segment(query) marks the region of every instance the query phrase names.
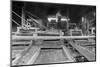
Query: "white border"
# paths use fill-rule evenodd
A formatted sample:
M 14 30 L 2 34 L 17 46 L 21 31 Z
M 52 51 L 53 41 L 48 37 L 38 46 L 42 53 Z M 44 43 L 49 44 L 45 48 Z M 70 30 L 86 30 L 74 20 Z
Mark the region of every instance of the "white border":
M 0 0 L 0 9 L 1 7 L 0 12 L 0 67 L 11 67 L 9 66 L 10 62 L 10 0 Z M 100 44 L 99 40 L 100 34 L 100 29 L 99 31 L 100 27 L 99 24 L 100 26 L 100 3 L 99 5 L 100 1 L 100 0 L 27 0 L 28 1 L 44 2 L 48 2 L 61 3 L 76 4 L 93 5 L 96 5 L 97 7 L 97 24 L 96 22 L 97 26 L 97 39 L 96 37 L 97 41 L 97 61 L 95 62 L 79 63 L 75 63 L 61 64 L 46 65 L 38 65 L 38 66 L 39 67 L 53 67 L 51 66 L 56 67 L 67 67 L 65 66 L 70 67 L 88 67 L 86 66 L 93 67 L 99 67 L 100 65 L 99 66 L 100 62 L 100 51 L 99 53 L 100 49 Z M 37 66 L 32 66 L 33 67 L 37 67 Z M 27 1 L 25 0 L 23 0 L 25 1 Z

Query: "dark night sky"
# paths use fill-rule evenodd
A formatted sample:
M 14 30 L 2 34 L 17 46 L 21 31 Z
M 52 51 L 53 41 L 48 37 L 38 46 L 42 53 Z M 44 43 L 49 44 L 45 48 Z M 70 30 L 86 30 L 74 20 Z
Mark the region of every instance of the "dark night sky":
M 70 22 L 71 22 L 75 23 L 76 21 L 76 23 L 79 22 L 80 18 L 91 11 L 95 11 L 96 9 L 96 7 L 95 6 L 83 5 L 74 5 L 70 4 L 72 5 L 68 4 L 59 4 L 55 3 L 57 4 L 53 3 L 48 3 L 34 2 L 24 2 L 18 1 L 20 2 L 16 1 L 13 1 L 12 4 L 12 10 L 19 14 L 20 16 L 21 14 L 22 8 L 24 5 L 25 9 L 26 10 L 37 16 L 42 19 L 47 19 L 47 16 L 50 15 L 54 14 L 54 15 L 59 11 L 60 11 L 62 15 L 67 16 L 68 15 L 71 20 Z M 12 18 L 18 22 L 19 24 L 21 20 L 19 19 L 16 18 L 18 17 L 14 17 L 16 16 L 12 14 Z M 13 26 L 15 26 L 14 22 L 13 24 L 12 22 Z M 45 22 L 47 21 L 43 20 L 45 24 Z

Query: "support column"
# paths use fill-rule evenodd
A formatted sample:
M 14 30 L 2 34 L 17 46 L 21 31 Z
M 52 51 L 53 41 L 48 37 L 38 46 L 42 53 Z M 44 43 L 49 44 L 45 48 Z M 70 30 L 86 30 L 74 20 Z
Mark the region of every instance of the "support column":
M 60 39 L 60 44 L 63 45 L 64 43 L 64 39 Z
M 35 41 L 35 45 L 42 45 L 43 44 L 43 40 L 39 39 L 38 39 L 36 40 Z

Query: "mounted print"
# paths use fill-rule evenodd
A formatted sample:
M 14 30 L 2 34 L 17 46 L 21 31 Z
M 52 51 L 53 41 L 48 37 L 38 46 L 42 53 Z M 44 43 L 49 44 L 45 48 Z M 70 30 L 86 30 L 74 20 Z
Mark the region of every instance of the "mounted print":
M 60 3 L 39 2 L 29 1 L 22 1 L 12 0 L 11 3 L 11 60 L 11 65 L 12 67 L 27 66 L 41 65 L 48 64 L 72 63 L 85 62 L 95 62 L 96 60 L 96 6 L 94 5 L 85 5 Z

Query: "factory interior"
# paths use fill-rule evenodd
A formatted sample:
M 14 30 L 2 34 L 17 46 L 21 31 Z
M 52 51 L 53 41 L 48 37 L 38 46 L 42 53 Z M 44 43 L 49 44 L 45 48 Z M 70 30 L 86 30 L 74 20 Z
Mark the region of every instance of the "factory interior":
M 32 2 L 16 1 L 12 1 L 11 16 L 11 61 L 12 67 L 17 66 L 31 65 L 48 64 L 68 63 L 79 62 L 91 62 L 96 61 L 96 6 L 88 5 L 84 5 L 66 4 L 50 3 L 36 2 Z

